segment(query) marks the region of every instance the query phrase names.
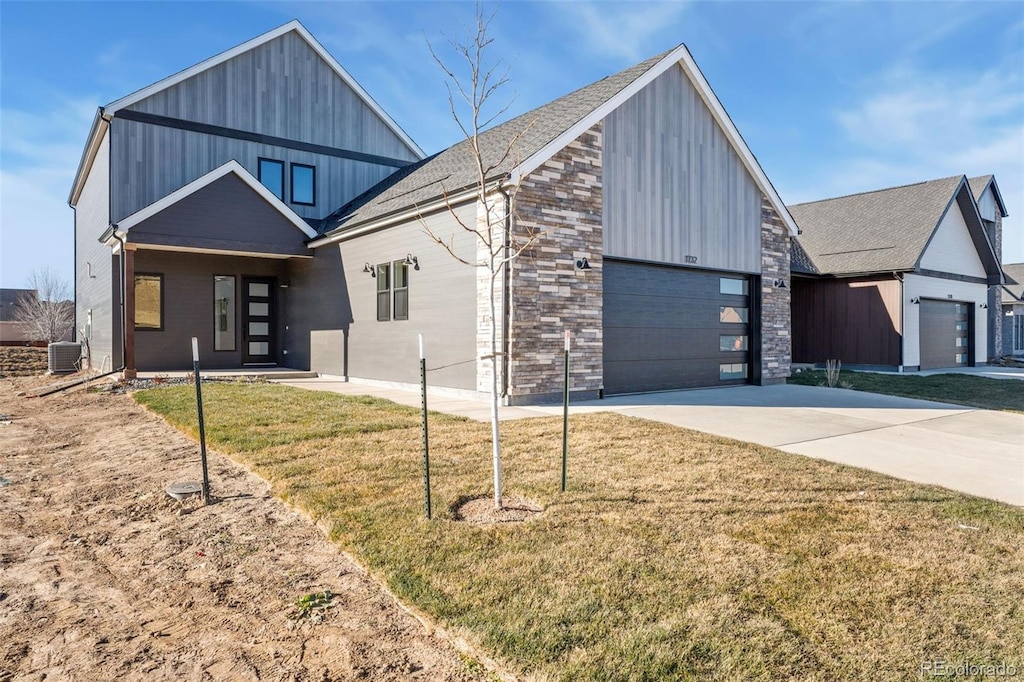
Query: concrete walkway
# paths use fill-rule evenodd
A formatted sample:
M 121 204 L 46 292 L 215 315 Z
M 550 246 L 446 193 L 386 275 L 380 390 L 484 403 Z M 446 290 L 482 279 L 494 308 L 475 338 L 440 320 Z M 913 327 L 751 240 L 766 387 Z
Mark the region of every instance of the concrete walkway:
M 751 386 L 622 396 L 572 404 L 571 413 L 612 411 L 778 448 L 784 451 L 860 467 L 917 482 L 936 485 L 1024 507 L 1024 415 L 840 389 L 791 385 L 762 387 Z M 413 391 L 317 379 L 280 381 L 288 385 L 347 394 L 374 395 L 409 405 L 419 406 L 419 394 Z M 475 400 L 430 396 L 429 408 L 484 421 L 489 419 L 487 404 Z M 501 408 L 501 419 L 561 415 L 561 406 Z

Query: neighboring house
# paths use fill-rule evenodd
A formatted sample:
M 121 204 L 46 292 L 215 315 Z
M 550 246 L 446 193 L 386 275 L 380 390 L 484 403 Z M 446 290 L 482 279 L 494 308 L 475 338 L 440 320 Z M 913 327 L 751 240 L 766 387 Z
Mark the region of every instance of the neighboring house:
M 793 362 L 820 364 L 831 358 L 841 360 L 846 366 L 911 370 L 982 365 L 995 355 L 1002 320 L 996 300 L 1002 279 L 998 251 L 1001 247 L 1001 219 L 1007 215 L 993 177 L 971 178 L 959 176 L 791 206 L 790 210 L 803 233 L 793 242 Z
M 1005 283 L 1000 292 L 1001 296 L 1001 303 L 1000 310 L 1003 322 L 1001 355 L 1006 356 L 1024 356 L 1024 263 L 1002 265 L 1005 276 Z
M 5 288 L 0 290 L 0 345 L 17 345 L 22 346 L 40 342 L 31 331 L 30 325 L 17 321 L 17 310 L 21 301 L 27 298 L 35 301 L 38 297 L 37 291 L 33 289 L 13 289 Z
M 72 195 L 79 238 L 79 316 L 103 306 L 108 353 L 118 354 L 118 268 L 125 268 L 126 368 L 183 369 L 190 365 L 188 337 L 199 336 L 208 368 L 274 363 L 342 377 L 412 384 L 418 380 L 417 334 L 425 334 L 432 385 L 475 392 L 486 390 L 491 370 L 487 332 L 488 283 L 479 270 L 458 263 L 425 233 L 424 223 L 467 260 L 477 260 L 475 238 L 457 225 L 477 223 L 471 158 L 465 141 L 427 159 L 295 22 L 102 109 Z M 522 183 L 506 229 L 513 239 L 532 231 L 542 235 L 512 266 L 499 287 L 502 391 L 509 403 L 541 402 L 560 394 L 563 330 L 573 334 L 573 391 L 579 395 L 784 381 L 790 366 L 789 251 L 796 225 L 684 46 L 680 46 L 487 131 L 480 140 L 485 155 L 495 163 L 511 137 L 523 133 L 519 147 L 487 180 L 495 198 Z M 314 199 L 296 202 L 294 169 L 315 166 Z M 320 78 L 336 91 L 333 99 L 319 97 L 310 78 Z M 256 64 L 267 79 L 257 94 L 250 89 Z M 97 182 L 87 223 L 83 206 L 94 174 Z M 85 273 L 101 268 L 102 280 L 91 284 Z

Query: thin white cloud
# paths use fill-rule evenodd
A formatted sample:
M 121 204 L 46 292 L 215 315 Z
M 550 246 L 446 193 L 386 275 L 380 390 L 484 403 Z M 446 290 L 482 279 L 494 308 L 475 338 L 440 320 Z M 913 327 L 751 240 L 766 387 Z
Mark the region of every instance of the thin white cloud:
M 636 62 L 665 47 L 654 43 L 658 34 L 679 22 L 688 9 L 688 3 L 679 0 L 666 2 L 628 2 L 622 3 L 600 2 L 568 2 L 555 4 L 568 25 L 575 29 L 580 46 L 592 52 L 615 58 L 624 58 L 632 62 Z

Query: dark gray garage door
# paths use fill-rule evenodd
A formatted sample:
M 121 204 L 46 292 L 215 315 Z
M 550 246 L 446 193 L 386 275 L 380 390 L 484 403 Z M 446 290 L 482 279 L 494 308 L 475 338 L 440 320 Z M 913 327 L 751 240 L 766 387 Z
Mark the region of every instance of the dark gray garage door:
M 972 305 L 967 303 L 926 299 L 920 299 L 920 369 L 927 369 L 965 366 L 970 364 L 972 351 L 970 344 L 971 334 L 970 312 Z
M 750 375 L 750 329 L 749 280 L 746 276 L 714 273 L 672 267 L 604 260 L 604 387 L 607 394 L 675 389 L 747 383 Z

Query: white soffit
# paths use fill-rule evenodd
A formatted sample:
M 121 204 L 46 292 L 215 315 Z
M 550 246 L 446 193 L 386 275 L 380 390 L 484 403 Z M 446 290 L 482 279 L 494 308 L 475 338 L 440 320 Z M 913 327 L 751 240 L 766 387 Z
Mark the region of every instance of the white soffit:
M 317 237 L 316 232 L 288 206 L 242 167 L 237 161 L 231 160 L 173 192 L 122 220 L 117 222 L 117 232 L 124 234 L 136 225 L 230 173 L 234 173 L 254 191 L 270 204 L 297 228 L 310 238 Z
M 150 85 L 112 103 L 103 108 L 106 114 L 115 116 L 117 111 L 132 105 L 156 93 L 173 86 L 244 53 L 290 32 L 295 31 L 332 69 L 388 126 L 420 159 L 425 158 L 425 153 L 311 34 L 298 20 L 293 20 L 279 27 L 157 82 Z
M 685 45 L 681 44 L 629 85 L 519 165 L 511 174 L 511 181 L 517 182 L 535 170 L 584 132 L 592 127 L 674 65 L 678 64 L 698 92 L 747 170 L 793 236 L 798 234 L 797 225 L 753 154 L 732 122 L 724 108 L 699 69 Z

